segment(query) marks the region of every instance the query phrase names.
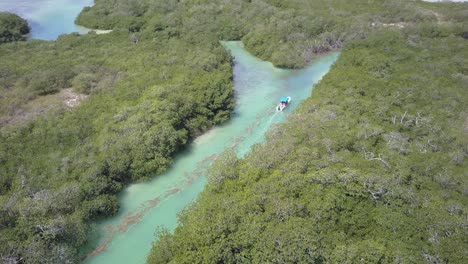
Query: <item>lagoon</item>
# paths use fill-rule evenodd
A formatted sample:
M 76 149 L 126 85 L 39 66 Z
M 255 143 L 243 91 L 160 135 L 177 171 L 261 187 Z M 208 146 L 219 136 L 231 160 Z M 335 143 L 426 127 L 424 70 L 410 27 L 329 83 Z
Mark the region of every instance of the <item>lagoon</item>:
M 92 6 L 94 2 L 93 0 L 0 0 L 0 11 L 6 11 L 14 13 L 28 20 L 31 27 L 31 38 L 35 39 L 50 40 L 54 40 L 60 35 L 74 32 L 85 33 L 90 30 L 87 29 L 74 24 L 75 19 L 85 6 Z

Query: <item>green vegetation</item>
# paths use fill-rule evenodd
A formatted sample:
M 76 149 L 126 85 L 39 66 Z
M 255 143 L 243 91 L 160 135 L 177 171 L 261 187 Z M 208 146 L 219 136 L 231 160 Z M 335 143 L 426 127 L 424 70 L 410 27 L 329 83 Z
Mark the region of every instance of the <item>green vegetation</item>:
M 249 157 L 242 161 L 229 154 L 213 169 L 208 187 L 194 205 L 181 215 L 181 225 L 173 235 L 162 233 L 149 261 L 264 262 L 355 261 L 362 258 L 371 262 L 395 260 L 401 262 L 440 261 L 463 262 L 466 239 L 466 152 L 466 91 L 466 39 L 466 5 L 439 5 L 397 1 L 364 1 L 358 4 L 343 0 L 325 1 L 234 0 L 230 1 L 199 0 L 177 1 L 97 0 L 94 6 L 83 11 L 76 21 L 91 28 L 114 29 L 109 35 L 62 35 L 56 42 L 34 41 L 0 44 L 0 259 L 5 262 L 46 263 L 79 262 L 78 248 L 86 242 L 90 221 L 116 213 L 119 206 L 115 195 L 127 182 L 145 179 L 165 170 L 171 163 L 173 155 L 195 136 L 228 119 L 233 106 L 231 57 L 223 49 L 218 40 L 242 40 L 253 54 L 283 67 L 301 67 L 317 55 L 346 45 L 339 62 L 290 122 L 272 132 L 266 145 L 256 147 Z M 89 97 L 72 109 L 60 103 L 51 108 L 49 99 L 59 100 L 66 87 Z
M 0 254 L 4 261 L 21 259 L 26 263 L 57 263 L 78 262 L 78 248 L 86 242 L 89 221 L 116 213 L 119 207 L 115 195 L 127 182 L 146 179 L 164 170 L 170 165 L 173 155 L 191 139 L 214 125 L 227 120 L 233 107 L 231 57 L 215 39 L 206 38 L 195 45 L 182 40 L 164 39 L 156 41 L 140 39 L 136 45 L 128 31 L 117 31 L 104 36 L 89 34 L 85 36 L 64 35 L 54 42 L 34 41 L 12 44 L 5 44 L 0 47 L 1 67 L 1 112 L 3 119 L 0 137 Z M 52 96 L 71 86 L 76 92 L 89 94 L 88 98 L 72 109 L 64 105 L 48 111 L 45 115 L 19 122 L 14 122 L 28 105 L 48 96 Z
M 365 39 L 348 42 L 339 59 L 330 72 L 314 90 L 313 96 L 302 105 L 286 124 L 277 127 L 271 131 L 265 144 L 256 146 L 246 158 L 238 160 L 233 153 L 227 153 L 216 162 L 209 174 L 209 183 L 197 201 L 179 215 L 179 224 L 173 235 L 164 230 L 159 233 L 147 263 L 435 263 L 464 263 L 468 261 L 466 249 L 468 230 L 466 225 L 468 186 L 466 157 L 468 153 L 467 128 L 467 61 L 468 49 L 463 35 L 466 28 L 456 23 L 424 22 L 404 24 L 404 28 L 392 27 L 371 34 Z
M 24 40 L 26 35 L 29 33 L 30 29 L 27 21 L 18 16 L 18 15 L 6 12 L 0 12 L 0 44 L 10 42 L 21 40 Z
M 275 0 L 263 0 L 259 1 L 239 0 L 224 1 L 221 5 L 219 1 L 209 0 L 197 1 L 193 0 L 183 1 L 171 0 L 167 1 L 113 0 L 97 0 L 93 8 L 85 8 L 76 21 L 90 28 L 110 29 L 115 28 L 124 28 L 134 32 L 143 29 L 159 32 L 159 36 L 183 38 L 195 43 L 209 32 L 224 40 L 242 40 L 248 50 L 257 56 L 278 66 L 293 68 L 302 67 L 311 61 L 315 55 L 342 47 L 347 40 L 366 38 L 368 33 L 387 24 L 394 23 L 435 22 L 447 12 L 451 12 L 451 22 L 463 22 L 466 17 L 466 12 L 456 6 L 443 8 L 439 17 L 431 9 L 434 5 L 418 5 L 409 1 L 361 1 L 357 4 L 351 1 L 341 0 L 316 0 L 312 1 L 298 0 L 279 1 Z
M 196 202 L 180 215 L 178 227 L 173 235 L 162 231 L 148 259 L 149 263 L 418 263 L 465 263 L 468 259 L 466 248 L 468 233 L 466 225 L 468 187 L 466 156 L 468 152 L 467 129 L 467 61 L 468 49 L 465 40 L 444 28 L 432 24 L 432 29 L 441 32 L 440 36 L 427 35 L 426 25 L 403 30 L 386 30 L 372 35 L 365 40 L 349 42 L 330 72 L 314 90 L 313 96 L 303 104 L 287 123 L 273 129 L 264 145 L 257 145 L 245 159 L 237 159 L 234 154 L 228 153 L 216 163 L 210 172 L 209 183 Z

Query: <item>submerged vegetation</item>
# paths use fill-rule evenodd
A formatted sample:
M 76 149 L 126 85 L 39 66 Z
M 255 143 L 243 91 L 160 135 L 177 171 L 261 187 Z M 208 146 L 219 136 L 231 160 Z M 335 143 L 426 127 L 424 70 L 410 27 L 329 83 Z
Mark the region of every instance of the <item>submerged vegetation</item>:
M 196 1 L 97 0 L 93 7 L 84 9 L 76 21 L 91 28 L 114 29 L 111 34 L 63 35 L 53 42 L 35 41 L 0 44 L 0 258 L 3 262 L 44 263 L 79 262 L 78 248 L 86 242 L 90 220 L 114 214 L 119 206 L 115 195 L 128 182 L 147 178 L 168 168 L 175 153 L 194 137 L 229 118 L 233 105 L 231 59 L 218 40 L 242 40 L 250 52 L 279 66 L 296 68 L 310 62 L 317 54 L 344 47 L 341 57 L 330 73 L 289 122 L 271 132 L 265 145 L 257 146 L 247 158 L 240 160 L 229 152 L 211 170 L 210 182 L 198 201 L 182 214 L 175 234 L 161 233 L 149 259 L 151 263 L 179 262 L 355 262 L 362 259 L 371 262 L 464 262 L 466 258 L 466 200 L 467 110 L 463 103 L 467 101 L 466 34 L 467 9 L 465 4 L 449 5 L 395 1 L 364 1 L 358 4 L 343 0 L 287 1 L 266 0 Z M 72 109 L 61 103 L 51 108 L 48 99 L 72 87 L 75 94 L 88 96 Z
M 0 255 L 4 261 L 22 261 L 26 263 L 57 263 L 78 262 L 78 249 L 87 239 L 89 220 L 114 214 L 119 208 L 115 195 L 127 182 L 146 179 L 168 168 L 174 154 L 190 140 L 214 125 L 227 120 L 233 107 L 231 57 L 216 40 L 208 37 L 194 45 L 180 39 L 163 39 L 156 41 L 139 39 L 137 44 L 128 31 L 117 31 L 104 36 L 89 34 L 84 36 L 64 35 L 54 42 L 31 41 L 0 46 L 2 95 L 1 99 L 0 172 Z M 72 109 L 63 104 L 51 109 L 47 102 L 40 99 L 60 94 L 63 89 L 72 87 L 77 94 L 88 94 L 87 99 Z M 36 104 L 32 108 L 45 113 L 28 119 L 30 104 Z
M 207 186 L 196 202 L 182 213 L 175 233 L 161 232 L 147 263 L 410 263 L 463 263 L 467 261 L 466 240 L 468 234 L 466 225 L 468 188 L 467 169 L 465 158 L 468 151 L 466 93 L 467 80 L 463 77 L 467 72 L 466 56 L 468 52 L 466 40 L 452 34 L 434 37 L 425 33 L 424 27 L 415 27 L 404 30 L 386 30 L 347 44 L 338 60 L 329 73 L 314 90 L 313 94 L 286 123 L 275 128 L 269 133 L 265 144 L 256 146 L 246 158 L 240 160 L 232 153 L 226 153 L 211 169 Z

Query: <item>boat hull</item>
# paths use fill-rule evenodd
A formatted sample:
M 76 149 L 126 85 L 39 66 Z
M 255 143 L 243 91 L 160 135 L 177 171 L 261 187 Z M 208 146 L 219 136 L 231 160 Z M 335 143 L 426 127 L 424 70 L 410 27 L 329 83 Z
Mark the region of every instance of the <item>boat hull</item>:
M 287 98 L 289 99 L 287 100 L 286 104 L 280 103 L 277 105 L 276 110 L 279 111 L 283 111 L 287 106 L 290 102 L 291 101 L 291 97 L 288 96 Z

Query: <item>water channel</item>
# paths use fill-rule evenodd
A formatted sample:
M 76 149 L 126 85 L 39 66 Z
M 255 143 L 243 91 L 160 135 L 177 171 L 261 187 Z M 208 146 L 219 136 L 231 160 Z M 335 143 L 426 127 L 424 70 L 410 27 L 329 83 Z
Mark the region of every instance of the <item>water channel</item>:
M 144 263 L 157 229 L 163 227 L 173 231 L 177 224 L 177 213 L 194 200 L 203 189 L 206 182 L 206 167 L 223 151 L 232 147 L 240 157 L 248 152 L 253 144 L 261 143 L 268 129 L 274 129 L 273 125 L 285 121 L 290 113 L 298 106 L 301 101 L 311 95 L 312 87 L 326 74 L 333 63 L 338 58 L 338 53 L 332 53 L 318 59 L 305 69 L 295 71 L 275 68 L 271 63 L 259 60 L 244 49 L 241 42 L 224 42 L 224 46 L 235 57 L 234 74 L 234 86 L 237 104 L 230 121 L 223 125 L 212 129 L 198 138 L 182 153 L 177 156 L 171 169 L 147 182 L 129 185 L 120 195 L 121 208 L 118 215 L 95 224 L 94 243 L 83 251 L 88 255 L 84 263 Z M 275 107 L 282 95 L 292 97 L 292 103 L 282 112 L 276 112 Z
M 338 56 L 338 53 L 332 53 L 317 59 L 303 70 L 287 70 L 275 68 L 271 63 L 259 60 L 246 51 L 241 42 L 225 42 L 221 44 L 235 57 L 234 74 L 234 87 L 236 94 L 236 106 L 230 121 L 223 125 L 212 129 L 198 138 L 176 157 L 171 169 L 161 175 L 154 175 L 153 180 L 128 186 L 119 196 L 121 207 L 117 215 L 94 224 L 90 244 L 82 250 L 85 263 L 113 264 L 124 263 L 144 263 L 157 229 L 163 227 L 172 230 L 177 226 L 177 213 L 191 203 L 203 189 L 206 183 L 206 169 L 216 157 L 226 149 L 234 149 L 239 156 L 245 155 L 254 144 L 261 143 L 268 129 L 274 129 L 274 125 L 285 121 L 290 113 L 298 106 L 300 102 L 311 95 L 313 86 L 326 74 Z M 31 38 L 53 40 L 61 34 L 75 32 L 83 33 L 87 30 L 75 25 L 74 20 L 83 7 L 92 5 L 94 0 L 0 0 L 0 10 L 13 12 L 27 19 L 32 28 Z M 276 112 L 275 107 L 280 96 L 292 96 L 292 101 L 284 112 Z

